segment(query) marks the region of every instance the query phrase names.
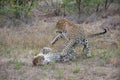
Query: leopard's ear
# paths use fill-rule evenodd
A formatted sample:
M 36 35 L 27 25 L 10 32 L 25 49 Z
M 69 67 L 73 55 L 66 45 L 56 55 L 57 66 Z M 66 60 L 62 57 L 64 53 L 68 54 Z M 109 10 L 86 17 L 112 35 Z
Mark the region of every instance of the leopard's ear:
M 55 18 L 56 20 L 57 23 L 59 19 L 59 18 Z
M 44 48 L 42 51 L 43 54 L 46 54 L 46 50 Z
M 67 22 L 64 22 L 64 26 L 67 27 Z
M 43 48 L 41 51 L 42 54 L 46 54 L 46 48 Z
M 64 32 L 67 32 L 68 23 L 66 21 L 64 24 Z

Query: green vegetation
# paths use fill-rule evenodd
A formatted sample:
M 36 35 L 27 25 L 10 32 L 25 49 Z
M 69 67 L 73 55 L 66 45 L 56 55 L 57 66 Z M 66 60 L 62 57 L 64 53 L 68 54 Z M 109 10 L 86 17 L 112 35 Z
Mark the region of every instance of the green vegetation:
M 72 72 L 75 73 L 79 73 L 80 69 L 80 65 L 78 64 L 77 64 L 73 67 Z
M 33 50 L 34 54 L 35 55 L 39 54 L 40 51 L 36 49 Z
M 28 16 L 29 14 L 30 16 L 30 11 L 37 5 L 38 1 L 39 0 L 0 0 L 0 14 L 5 14 L 10 17 L 14 17 L 13 16 L 16 18 L 23 18 Z
M 63 75 L 63 73 L 61 69 L 58 69 L 57 71 L 58 79 L 61 79 Z
M 55 14 L 59 16 L 60 14 L 64 14 L 65 17 L 66 13 L 74 12 L 78 12 L 79 16 L 82 13 L 86 13 L 88 14 L 94 11 L 100 11 L 102 9 L 107 9 L 110 5 L 110 4 L 114 2 L 119 3 L 120 3 L 120 1 L 118 0 L 62 0 L 62 3 L 61 1 L 57 1 L 56 3 L 52 0 L 50 1 L 54 8 L 56 8 L 55 13 Z M 0 0 L 0 14 L 3 14 L 8 16 L 11 17 L 19 18 L 19 19 L 27 17 L 30 15 L 31 15 L 31 10 L 35 7 L 37 7 L 39 2 L 41 1 L 37 0 Z M 46 4 L 46 0 L 44 1 Z M 48 5 L 48 1 L 47 4 L 45 5 Z
M 90 13 L 97 11 L 96 12 L 106 9 L 110 6 L 111 3 L 115 2 L 120 3 L 120 1 L 118 0 L 113 0 L 115 1 L 111 0 L 62 0 L 63 2 L 63 4 L 60 4 L 65 7 L 59 7 L 59 11 L 60 10 L 66 11 L 64 13 L 70 12 L 68 13 L 73 12 L 78 12 L 79 16 L 81 13 L 91 14 Z
M 15 65 L 16 69 L 20 69 L 22 66 L 22 62 L 18 60 L 15 60 Z
M 55 60 L 50 63 L 51 65 L 50 64 L 51 68 L 52 69 L 54 70 L 55 69 L 56 61 Z
M 14 65 L 15 69 L 17 70 L 22 69 L 20 68 L 24 65 L 23 64 L 20 60 L 16 59 L 12 60 L 10 60 L 9 63 Z

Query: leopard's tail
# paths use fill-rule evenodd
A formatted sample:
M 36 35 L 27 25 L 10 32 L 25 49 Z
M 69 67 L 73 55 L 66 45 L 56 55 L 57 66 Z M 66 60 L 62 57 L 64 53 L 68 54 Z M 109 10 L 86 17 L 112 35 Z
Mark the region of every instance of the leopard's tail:
M 105 31 L 99 33 L 88 35 L 88 37 L 94 37 L 105 34 L 106 32 L 107 34 L 107 29 L 104 28 L 103 30 Z

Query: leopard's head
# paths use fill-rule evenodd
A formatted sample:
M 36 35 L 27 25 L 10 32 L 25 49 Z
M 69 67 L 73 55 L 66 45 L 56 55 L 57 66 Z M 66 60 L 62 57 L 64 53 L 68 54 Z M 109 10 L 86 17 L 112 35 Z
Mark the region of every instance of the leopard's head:
M 48 47 L 44 47 L 40 52 L 38 55 L 34 56 L 33 61 L 32 62 L 34 66 L 41 65 L 39 66 L 44 65 L 49 63 L 49 61 L 47 61 L 47 57 L 44 57 L 48 54 L 49 54 L 50 51 L 52 51 L 52 49 Z
M 64 33 L 62 32 L 66 33 L 67 32 L 66 29 L 66 19 L 62 18 L 63 19 L 59 19 L 56 24 L 55 28 L 55 32 L 58 33 Z
M 41 65 L 43 65 L 44 60 L 44 56 L 40 55 L 42 56 L 38 56 L 34 57 L 33 61 L 32 62 L 34 66 Z

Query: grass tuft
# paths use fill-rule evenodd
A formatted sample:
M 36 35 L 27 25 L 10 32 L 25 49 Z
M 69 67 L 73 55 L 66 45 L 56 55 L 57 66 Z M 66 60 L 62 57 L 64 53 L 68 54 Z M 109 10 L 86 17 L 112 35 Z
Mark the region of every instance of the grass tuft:
M 81 65 L 77 64 L 73 67 L 72 72 L 74 73 L 78 73 L 80 70 L 80 66 Z
M 22 62 L 16 59 L 17 60 L 13 60 L 15 61 L 13 62 L 15 66 L 15 67 L 18 71 L 22 66 L 23 65 Z
M 61 79 L 63 75 L 63 73 L 61 69 L 58 69 L 57 71 L 58 79 Z

